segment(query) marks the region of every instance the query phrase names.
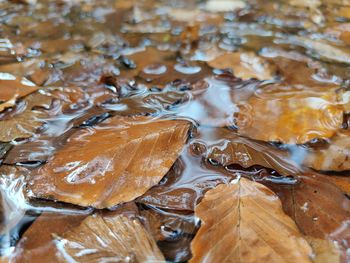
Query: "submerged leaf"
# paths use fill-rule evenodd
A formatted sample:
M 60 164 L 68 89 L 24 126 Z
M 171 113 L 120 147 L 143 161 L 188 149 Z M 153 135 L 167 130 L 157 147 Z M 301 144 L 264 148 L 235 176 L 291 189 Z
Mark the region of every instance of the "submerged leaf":
M 304 165 L 320 171 L 343 171 L 350 170 L 350 131 L 343 131 L 334 136 L 330 141 L 330 145 L 325 149 L 318 149 L 311 152 L 307 155 L 304 161 Z
M 67 261 L 74 260 L 78 262 L 165 262 L 164 258 L 154 240 L 137 219 L 129 218 L 121 215 L 113 216 L 101 216 L 95 214 L 87 218 L 76 228 L 66 233 L 60 238 L 56 238 L 56 245 L 59 250 L 64 256 Z
M 235 165 L 239 165 L 244 168 L 248 168 L 257 165 L 275 170 L 281 175 L 286 175 L 284 176 L 293 175 L 299 173 L 301 170 L 296 163 L 291 160 L 287 152 L 273 148 L 272 146 L 266 143 L 251 140 L 239 136 L 232 131 L 223 128 L 219 129 L 218 128 L 214 129 L 203 128 L 201 131 L 201 138 L 193 142 L 191 145 L 205 149 L 204 155 L 208 159 L 214 160 L 224 166 Z
M 213 189 L 208 191 L 199 205 L 195 208 L 195 213 L 202 221 L 201 227 L 197 233 L 192 243 L 192 247 L 193 257 L 190 262 L 262 262 L 262 261 L 279 263 L 284 262 L 311 262 L 310 258 L 312 250 L 299 232 L 294 222 L 283 212 L 281 204 L 277 196 L 264 186 L 255 182 L 250 181 L 244 178 L 240 178 L 239 182 L 220 185 Z
M 45 120 L 49 115 L 40 108 L 49 108 L 53 99 L 53 98 L 39 93 L 35 93 L 30 95 L 24 99 L 20 104 L 18 104 L 16 109 L 3 119 L 0 119 L 0 141 L 7 142 L 20 138 L 27 138 L 32 137 L 36 130 L 44 124 Z
M 265 59 L 256 55 L 252 52 L 239 52 L 235 53 L 227 53 L 220 56 L 209 62 L 208 63 L 211 67 L 221 69 L 232 69 L 234 76 L 244 79 L 255 78 L 260 80 L 264 80 L 273 79 L 277 72 L 276 66 L 272 64 Z
M 239 111 L 239 116 L 237 120 L 238 130 L 240 134 L 258 140 L 280 142 L 288 144 L 302 144 L 314 139 L 326 139 L 332 137 L 341 126 L 343 119 L 343 111 L 341 106 L 337 102 L 336 94 L 332 92 L 301 91 L 296 87 L 292 87 L 276 86 L 272 85 L 264 88 L 257 91 L 256 95 L 251 97 L 248 101 L 248 103 L 244 103 L 244 110 Z
M 18 243 L 14 252 L 10 258 L 12 262 L 35 262 L 39 263 L 56 262 L 66 262 L 62 255 L 59 254 L 54 242 L 54 235 L 61 235 L 72 228 L 80 226 L 79 225 L 86 216 L 83 215 L 56 214 L 47 212 L 38 217 L 31 226 L 26 231 Z
M 120 203 L 130 201 L 141 195 L 151 187 L 159 182 L 173 164 L 180 153 L 187 138 L 189 123 L 185 121 L 175 120 L 154 120 L 144 117 L 122 117 L 116 116 L 90 129 L 81 129 L 71 136 L 65 146 L 60 150 L 42 167 L 34 174 L 30 189 L 35 197 L 48 198 L 85 206 L 93 206 L 99 208 L 111 207 Z
M 35 84 L 24 78 L 19 78 L 13 75 L 8 73 L 4 73 L 0 72 L 0 112 L 9 107 L 15 105 L 16 100 L 29 94 L 39 89 Z

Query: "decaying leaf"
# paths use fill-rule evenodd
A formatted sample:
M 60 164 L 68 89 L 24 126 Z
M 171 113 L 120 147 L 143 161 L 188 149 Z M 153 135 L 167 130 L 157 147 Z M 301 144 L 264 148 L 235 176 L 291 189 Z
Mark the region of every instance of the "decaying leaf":
M 265 59 L 256 55 L 252 52 L 237 52 L 235 53 L 227 53 L 220 56 L 209 62 L 208 63 L 211 67 L 221 69 L 232 69 L 234 76 L 244 79 L 255 78 L 261 80 L 266 80 L 273 79 L 277 72 L 276 73 L 277 67 Z
M 16 100 L 29 94 L 39 89 L 35 84 L 24 78 L 19 78 L 9 73 L 4 73 L 0 72 L 0 112 L 7 108 L 12 106 L 15 104 Z
M 35 221 L 23 235 L 11 256 L 11 262 L 35 262 L 39 263 L 56 262 L 66 262 L 63 256 L 58 251 L 54 242 L 54 235 L 61 235 L 72 228 L 78 227 L 87 215 L 75 215 L 51 213 L 45 212 L 37 219 Z
M 311 262 L 310 258 L 312 251 L 308 244 L 299 232 L 294 222 L 283 212 L 281 204 L 277 196 L 264 186 L 255 182 L 250 181 L 244 178 L 240 178 L 238 182 L 220 185 L 213 189 L 208 191 L 199 205 L 195 208 L 195 213 L 202 221 L 201 226 L 192 243 L 192 247 L 193 257 L 190 262 L 260 262 L 264 261 L 269 262 Z
M 56 245 L 58 249 L 64 256 L 66 260 L 74 260 L 78 262 L 165 262 L 164 258 L 157 245 L 154 240 L 137 219 L 129 218 L 121 215 L 113 216 L 101 216 L 96 214 L 86 218 L 79 226 L 63 234 L 62 238 L 56 238 Z
M 304 160 L 305 165 L 312 168 L 316 170 L 325 171 L 341 171 L 350 170 L 350 132 L 346 131 L 336 133 L 338 134 L 331 138 L 330 145 L 325 149 L 318 149 L 313 151 L 308 154 Z
M 337 102 L 336 94 L 332 92 L 301 91 L 294 87 L 285 86 L 280 87 L 272 85 L 264 88 L 257 91 L 255 96 L 251 97 L 244 106 L 244 110 L 239 112 L 239 117 L 237 120 L 238 130 L 240 134 L 259 140 L 280 142 L 288 144 L 302 144 L 314 139 L 326 139 L 332 137 L 341 126 L 343 119 L 343 112 L 342 108 Z
M 313 174 L 313 175 L 299 177 L 299 183 L 294 185 L 276 185 L 270 184 L 268 185 L 281 199 L 284 211 L 293 218 L 301 232 L 303 234 L 309 237 L 333 241 L 337 242 L 340 251 L 344 262 L 348 262 L 348 256 L 346 252 L 348 246 L 343 246 L 343 242 L 348 242 L 350 235 L 349 231 L 338 231 L 347 226 L 350 215 L 350 201 L 338 187 L 330 182 L 325 176 Z
M 197 140 L 192 142 L 193 146 L 199 147 L 205 150 L 204 154 L 206 158 L 214 160 L 224 166 L 227 166 L 237 164 L 244 168 L 248 168 L 257 165 L 275 170 L 281 175 L 285 175 L 286 176 L 300 173 L 301 169 L 289 157 L 288 153 L 284 151 L 276 149 L 266 143 L 255 141 L 239 136 L 232 131 L 224 128 L 209 129 L 201 128 L 201 137 Z
M 23 99 L 21 103 L 19 103 L 13 113 L 9 113 L 4 119 L 0 119 L 0 141 L 7 142 L 14 140 L 18 138 L 27 138 L 31 137 L 40 126 L 42 126 L 48 116 L 49 115 L 40 108 L 48 109 L 52 102 L 53 98 L 39 93 L 35 93 L 30 95 Z
M 327 179 L 337 186 L 339 186 L 337 187 L 343 191 L 343 193 L 350 195 L 350 176 L 345 176 L 347 175 L 342 176 L 336 175 L 331 175 L 327 176 Z
M 111 207 L 120 203 L 129 201 L 141 195 L 151 187 L 159 182 L 173 164 L 180 153 L 185 142 L 186 142 L 189 125 L 187 121 L 167 120 L 152 121 L 149 117 L 120 117 L 116 116 L 93 128 L 80 130 L 72 135 L 65 146 L 50 159 L 47 164 L 40 168 L 33 178 L 30 189 L 35 197 L 48 198 L 85 206 L 93 206 L 98 208 Z

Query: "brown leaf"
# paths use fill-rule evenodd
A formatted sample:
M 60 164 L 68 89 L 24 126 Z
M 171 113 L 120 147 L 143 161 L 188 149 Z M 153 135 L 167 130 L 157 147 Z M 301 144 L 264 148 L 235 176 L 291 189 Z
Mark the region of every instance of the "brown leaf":
M 17 99 L 18 99 L 36 91 L 39 88 L 35 84 L 24 78 L 20 78 L 13 75 L 9 73 L 0 73 L 0 112 L 9 107 L 15 105 Z
M 276 66 L 269 62 L 264 58 L 260 57 L 256 55 L 252 52 L 237 52 L 235 53 L 227 53 L 220 56 L 209 62 L 208 63 L 211 67 L 221 69 L 232 69 L 234 76 L 244 79 L 257 78 L 255 79 L 264 80 L 273 79 L 276 74 Z
M 101 216 L 96 214 L 86 218 L 79 226 L 62 235 L 62 238 L 56 237 L 56 243 L 57 247 L 67 260 L 74 260 L 78 262 L 100 262 L 105 261 L 122 262 L 126 261 L 137 262 L 165 262 L 164 258 L 154 240 L 137 219 L 128 218 L 122 215 L 112 216 Z
M 238 164 L 244 168 L 248 168 L 257 165 L 275 170 L 281 175 L 285 175 L 286 176 L 300 173 L 301 168 L 289 158 L 289 154 L 286 152 L 272 147 L 266 143 L 256 141 L 241 137 L 234 133 L 235 132 L 223 128 L 217 129 L 204 128 L 200 130 L 201 134 L 199 138 L 191 143 L 197 147 L 199 147 L 205 150 L 204 154 L 206 158 L 214 160 L 224 166 L 226 166 Z
M 73 134 L 66 145 L 51 158 L 46 165 L 40 168 L 34 176 L 30 187 L 35 197 L 48 198 L 85 206 L 93 206 L 99 208 L 109 207 L 132 200 L 141 195 L 152 186 L 158 183 L 170 168 L 180 153 L 186 140 L 189 127 L 188 122 L 182 121 L 161 120 L 157 121 L 144 117 L 117 117 L 108 120 L 101 124 L 90 129 L 82 129 Z
M 46 212 L 41 215 L 29 228 L 23 235 L 21 239 L 18 243 L 14 252 L 11 256 L 11 262 L 35 262 L 39 263 L 56 262 L 66 262 L 64 258 L 59 254 L 54 242 L 54 235 L 61 235 L 71 229 L 78 226 L 86 216 L 84 215 L 70 215 L 50 213 Z
M 333 138 L 331 138 L 329 146 L 325 149 L 319 149 L 312 151 L 308 154 L 304 160 L 304 165 L 320 171 L 339 171 L 350 170 L 350 131 L 342 131 L 337 133 Z
M 336 94 L 332 92 L 312 91 L 301 91 L 296 87 L 271 85 L 257 91 L 255 96 L 252 96 L 244 106 L 244 110 L 239 111 L 239 116 L 237 120 L 238 130 L 240 134 L 257 140 L 281 142 L 288 144 L 302 144 L 314 139 L 326 139 L 332 137 L 342 124 L 343 118 L 343 112 L 342 107 L 338 104 Z
M 264 261 L 269 262 L 311 262 L 310 258 L 312 250 L 299 232 L 294 222 L 288 216 L 284 214 L 280 201 L 277 196 L 264 186 L 255 182 L 250 181 L 244 178 L 240 178 L 238 182 L 234 183 L 220 185 L 213 189 L 208 191 L 199 205 L 195 208 L 195 214 L 201 219 L 202 223 L 200 228 L 192 243 L 192 247 L 193 257 L 190 262 L 243 262 L 247 263 L 252 262 L 260 262 Z
M 327 176 L 327 179 L 337 186 L 338 186 L 338 188 L 342 190 L 342 191 L 350 196 L 350 176 L 346 176 L 330 175 L 331 176 Z
M 51 105 L 53 97 L 47 96 L 39 93 L 35 93 L 31 94 L 18 103 L 15 110 L 0 120 L 0 141 L 7 142 L 14 140 L 18 138 L 28 138 L 32 136 L 37 130 L 40 127 L 44 124 L 45 120 L 49 115 L 40 108 L 48 109 Z
M 268 185 L 281 199 L 284 211 L 293 218 L 301 232 L 305 235 L 313 238 L 324 239 L 328 239 L 332 241 L 336 241 L 341 248 L 343 260 L 347 263 L 348 255 L 345 254 L 349 246 L 350 233 L 339 230 L 346 226 L 350 216 L 350 201 L 339 188 L 330 182 L 325 176 L 313 174 L 312 175 L 299 177 L 299 183 L 295 185 L 276 185 L 270 184 Z

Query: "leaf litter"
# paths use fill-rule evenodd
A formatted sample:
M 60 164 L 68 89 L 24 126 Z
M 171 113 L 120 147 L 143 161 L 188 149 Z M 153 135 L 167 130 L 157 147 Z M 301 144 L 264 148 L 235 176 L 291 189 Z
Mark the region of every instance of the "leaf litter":
M 8 262 L 98 262 L 102 260 L 141 262 L 238 262 L 349 262 L 349 162 L 348 158 L 349 72 L 349 1 L 240 1 L 235 0 L 205 1 L 125 1 L 116 0 L 94 1 L 38 1 L 4 1 L 0 3 L 0 121 L 1 261 Z

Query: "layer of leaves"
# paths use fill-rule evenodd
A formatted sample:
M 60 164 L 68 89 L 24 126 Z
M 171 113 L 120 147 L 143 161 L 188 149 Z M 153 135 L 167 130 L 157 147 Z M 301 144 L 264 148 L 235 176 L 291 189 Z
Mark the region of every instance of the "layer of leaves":
M 42 167 L 34 174 L 30 189 L 35 197 L 47 198 L 85 206 L 93 206 L 98 208 L 111 207 L 120 203 L 130 201 L 141 195 L 151 187 L 159 182 L 173 164 L 180 153 L 186 141 L 189 125 L 186 121 L 166 120 L 152 121 L 152 119 L 144 117 L 117 117 L 110 118 L 110 119 L 92 129 L 83 129 L 78 131 L 70 137 L 68 143 L 49 160 L 47 164 Z
M 202 223 L 200 228 L 192 243 L 192 247 L 193 257 L 190 262 L 218 261 L 223 262 L 259 262 L 263 261 L 270 262 L 311 262 L 310 258 L 312 251 L 305 239 L 301 235 L 292 219 L 285 215 L 278 197 L 263 185 L 241 178 L 238 182 L 220 185 L 213 189 L 207 192 L 200 204 L 195 208 L 195 214 L 201 219 Z
M 56 245 L 64 256 L 66 260 L 74 260 L 78 262 L 83 262 L 92 261 L 96 262 L 111 261 L 122 262 L 126 261 L 137 262 L 165 262 L 164 258 L 153 238 L 149 234 L 138 220 L 119 215 L 115 216 L 101 216 L 96 214 L 86 218 L 79 226 L 65 233 L 62 237 L 56 238 Z

